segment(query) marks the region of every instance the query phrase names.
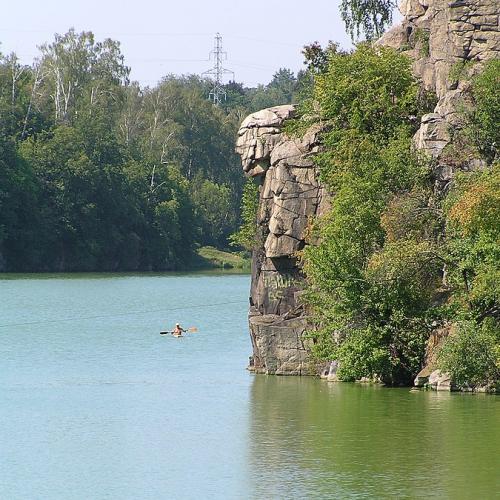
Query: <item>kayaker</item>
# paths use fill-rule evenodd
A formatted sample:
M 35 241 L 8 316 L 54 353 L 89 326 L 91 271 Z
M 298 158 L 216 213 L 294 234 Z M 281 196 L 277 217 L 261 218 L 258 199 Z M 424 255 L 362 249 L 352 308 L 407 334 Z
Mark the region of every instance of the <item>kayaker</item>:
M 174 330 L 172 332 L 173 335 L 177 337 L 182 336 L 182 333 L 188 331 L 181 327 L 179 323 L 176 323 Z

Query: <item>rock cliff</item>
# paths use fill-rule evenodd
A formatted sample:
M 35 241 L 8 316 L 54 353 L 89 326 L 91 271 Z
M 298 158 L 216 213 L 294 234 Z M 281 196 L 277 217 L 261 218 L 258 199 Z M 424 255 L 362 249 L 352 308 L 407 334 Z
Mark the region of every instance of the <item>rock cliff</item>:
M 414 61 L 413 66 L 414 74 L 421 80 L 423 88 L 436 94 L 438 102 L 433 112 L 423 116 L 420 128 L 415 137 L 416 146 L 435 158 L 439 158 L 445 147 L 452 141 L 454 128 L 461 126 L 458 112 L 469 84 L 463 73 L 471 74 L 480 70 L 482 62 L 499 56 L 500 48 L 499 13 L 500 6 L 497 0 L 403 0 L 400 6 L 400 10 L 404 17 L 403 22 L 390 30 L 376 43 L 407 52 Z M 444 182 L 450 179 L 453 173 L 444 162 L 440 162 L 440 167 L 436 177 Z
M 300 139 L 291 139 L 282 132 L 283 123 L 294 115 L 294 107 L 287 105 L 262 110 L 247 117 L 240 126 L 237 147 L 245 173 L 261 179 L 258 219 L 258 246 L 253 255 L 249 320 L 253 351 L 249 367 L 257 372 L 283 374 L 306 374 L 318 371 L 308 363 L 307 341 L 302 337 L 308 320 L 298 302 L 304 281 L 295 254 L 304 247 L 309 217 L 323 214 L 328 204 L 327 195 L 318 180 L 318 173 L 311 158 L 319 149 L 319 128 L 312 128 Z M 483 61 L 499 56 L 500 46 L 499 17 L 499 3 L 494 0 L 404 0 L 400 8 L 404 17 L 403 22 L 389 31 L 377 42 L 407 53 L 414 59 L 413 70 L 425 89 L 434 92 L 437 98 L 437 104 L 433 112 L 422 117 L 421 125 L 414 139 L 416 147 L 435 159 L 436 190 L 444 190 L 458 168 L 469 169 L 481 167 L 481 161 L 471 157 L 462 165 L 448 161 L 443 151 L 453 140 L 453 129 L 460 126 L 458 113 L 467 89 L 468 81 L 457 76 L 462 71 L 473 73 L 479 70 Z
M 309 217 L 322 214 L 327 203 L 324 191 L 318 182 L 317 171 L 310 157 L 318 150 L 318 127 L 313 127 L 300 139 L 290 139 L 282 130 L 283 123 L 294 115 L 295 109 L 290 104 L 262 110 L 249 116 L 242 123 L 238 134 L 237 151 L 241 156 L 244 171 L 248 175 L 261 178 L 258 218 L 258 245 L 253 255 L 249 320 L 253 351 L 249 367 L 257 372 L 280 374 L 306 374 L 312 371 L 307 361 L 307 344 L 303 337 L 307 319 L 303 315 L 298 299 L 303 287 L 303 279 L 295 254 L 304 247 Z

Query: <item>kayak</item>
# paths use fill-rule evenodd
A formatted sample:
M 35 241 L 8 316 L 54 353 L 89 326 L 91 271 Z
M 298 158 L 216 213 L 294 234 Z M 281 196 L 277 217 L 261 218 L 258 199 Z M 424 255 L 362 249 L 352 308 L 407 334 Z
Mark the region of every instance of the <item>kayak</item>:
M 172 332 L 168 331 L 161 331 L 160 334 L 163 335 L 172 335 L 174 337 L 181 337 L 184 335 L 180 334 L 173 334 Z
M 165 335 L 170 334 L 174 336 L 179 336 L 179 337 L 183 336 L 182 333 L 176 334 L 175 335 L 174 331 L 160 331 L 161 336 L 162 335 Z M 191 333 L 199 331 L 197 327 L 191 327 L 187 329 L 182 329 L 183 332 L 187 332 Z

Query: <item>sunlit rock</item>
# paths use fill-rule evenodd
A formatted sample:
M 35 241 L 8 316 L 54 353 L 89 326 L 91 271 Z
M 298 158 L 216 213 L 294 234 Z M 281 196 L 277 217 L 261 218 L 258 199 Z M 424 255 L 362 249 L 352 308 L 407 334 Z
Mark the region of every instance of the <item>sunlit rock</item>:
M 254 113 L 243 121 L 239 131 L 236 150 L 241 155 L 243 169 L 248 175 L 261 178 L 260 196 L 258 213 L 259 245 L 254 252 L 252 266 L 251 303 L 249 320 L 254 354 L 249 367 L 258 372 L 282 374 L 304 374 L 315 373 L 315 368 L 309 364 L 307 342 L 303 337 L 308 324 L 299 300 L 300 292 L 303 288 L 303 277 L 297 261 L 297 252 L 303 249 L 306 244 L 306 233 L 311 218 L 322 213 L 326 204 L 326 195 L 318 180 L 318 172 L 311 157 L 318 151 L 320 127 L 314 126 L 301 138 L 287 137 L 282 128 L 286 120 L 295 116 L 295 107 L 287 105 L 271 108 Z

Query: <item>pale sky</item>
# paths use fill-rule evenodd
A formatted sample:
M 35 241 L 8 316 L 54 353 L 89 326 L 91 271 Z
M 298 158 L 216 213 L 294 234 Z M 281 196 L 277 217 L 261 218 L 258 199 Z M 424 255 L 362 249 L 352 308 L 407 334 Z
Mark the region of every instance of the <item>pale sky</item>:
M 45 42 L 52 42 L 54 33 L 64 34 L 71 26 L 78 31 L 92 31 L 98 41 L 108 37 L 120 41 L 127 65 L 132 68 L 131 79 L 152 87 L 165 74 L 199 74 L 212 67 L 213 62 L 207 59 L 213 47 L 215 33 L 219 31 L 223 38 L 223 47 L 228 57 L 224 64 L 226 68 L 235 72 L 236 80 L 250 86 L 269 82 L 274 72 L 283 66 L 297 72 L 302 66 L 301 46 L 316 40 L 324 45 L 331 39 L 347 49 L 351 46 L 349 36 L 345 33 L 338 9 L 339 0 L 320 0 L 309 2 L 302 0 L 220 0 L 216 1 L 186 0 L 171 1 L 146 0 L 0 0 L 2 15 L 0 19 L 0 52 L 6 54 L 15 51 L 23 63 L 29 64 L 38 53 L 37 46 Z

